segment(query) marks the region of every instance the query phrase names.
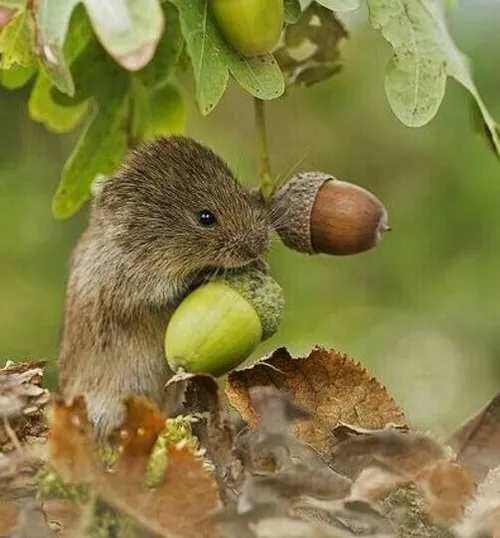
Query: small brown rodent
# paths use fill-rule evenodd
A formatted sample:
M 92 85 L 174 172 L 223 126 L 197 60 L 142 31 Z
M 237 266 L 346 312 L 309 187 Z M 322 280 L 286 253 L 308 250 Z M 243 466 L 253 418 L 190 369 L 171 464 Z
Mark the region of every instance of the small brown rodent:
M 169 316 L 184 293 L 209 274 L 244 266 L 262 258 L 267 248 L 270 225 L 268 215 L 261 201 L 242 187 L 224 162 L 209 149 L 188 138 L 176 136 L 158 139 L 131 151 L 124 164 L 112 178 L 103 181 L 92 202 L 88 224 L 73 253 L 67 286 L 62 338 L 58 360 L 59 385 L 66 399 L 83 393 L 98 437 L 105 437 L 122 417 L 122 399 L 131 394 L 143 395 L 162 407 L 166 404 L 164 387 L 171 374 L 164 356 L 164 334 Z

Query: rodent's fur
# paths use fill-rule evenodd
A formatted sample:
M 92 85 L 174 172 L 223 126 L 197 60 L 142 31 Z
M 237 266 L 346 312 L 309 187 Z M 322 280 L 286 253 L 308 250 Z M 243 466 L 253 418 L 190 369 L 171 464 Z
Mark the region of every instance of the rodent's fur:
M 131 152 L 123 165 L 113 177 L 103 182 L 91 205 L 88 224 L 76 246 L 71 261 L 66 292 L 64 319 L 58 362 L 59 385 L 66 399 L 83 393 L 98 437 L 105 437 L 122 418 L 122 399 L 131 394 L 144 395 L 160 406 L 165 406 L 165 384 L 171 375 L 164 354 L 164 334 L 169 316 L 184 293 L 209 273 L 244 266 L 262 257 L 267 248 L 270 225 L 267 213 L 261 201 L 242 187 L 222 160 L 205 146 L 185 137 L 159 138 Z M 197 224 L 195 212 L 207 208 L 216 214 L 219 223 L 209 229 Z

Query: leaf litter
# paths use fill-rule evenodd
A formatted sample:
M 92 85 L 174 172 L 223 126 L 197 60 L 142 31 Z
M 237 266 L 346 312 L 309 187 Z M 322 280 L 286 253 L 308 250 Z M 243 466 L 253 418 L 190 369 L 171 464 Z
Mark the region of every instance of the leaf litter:
M 352 538 L 356 536 L 418 538 L 471 538 L 500 536 L 500 470 L 494 451 L 499 428 L 496 396 L 445 441 L 407 426 L 404 415 L 383 385 L 352 359 L 334 350 L 316 348 L 306 357 L 294 358 L 283 348 L 248 368 L 230 373 L 224 391 L 217 380 L 208 375 L 182 374 L 171 381 L 183 394 L 179 415 L 167 418 L 142 397 L 126 399 L 127 417 L 105 445 L 95 445 L 83 398 L 67 402 L 53 395 L 47 412 L 48 440 L 43 442 L 46 449 L 44 471 L 38 481 L 38 497 L 45 512 L 44 533 L 65 536 L 163 537 L 280 538 Z M 13 524 L 21 536 L 31 536 L 38 523 L 33 513 L 43 514 L 39 506 L 28 510 L 17 503 L 15 512 L 0 511 L 0 522 Z M 1 397 L 7 392 L 0 376 Z M 12 463 L 9 476 L 18 474 Z

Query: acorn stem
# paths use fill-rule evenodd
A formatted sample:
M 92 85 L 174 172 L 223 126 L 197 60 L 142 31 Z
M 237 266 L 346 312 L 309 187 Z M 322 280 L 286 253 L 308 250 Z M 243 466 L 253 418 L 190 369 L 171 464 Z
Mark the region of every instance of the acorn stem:
M 271 172 L 268 144 L 266 130 L 264 101 L 254 96 L 254 110 L 256 129 L 256 142 L 259 155 L 260 166 L 260 190 L 263 198 L 266 200 L 270 197 L 273 191 L 273 182 Z

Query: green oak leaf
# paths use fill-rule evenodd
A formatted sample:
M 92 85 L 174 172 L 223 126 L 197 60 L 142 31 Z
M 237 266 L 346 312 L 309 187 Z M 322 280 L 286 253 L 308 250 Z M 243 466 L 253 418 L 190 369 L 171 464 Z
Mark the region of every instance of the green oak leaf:
M 284 0 L 284 6 L 285 22 L 289 24 L 294 23 L 298 20 L 301 14 L 301 5 L 299 0 Z
M 35 61 L 35 56 L 32 49 L 32 32 L 29 25 L 28 14 L 24 9 L 12 17 L 2 30 L 0 34 L 1 69 L 9 69 L 13 66 L 32 67 Z
M 26 5 L 26 0 L 0 0 L 0 6 L 4 6 L 13 8 L 17 8 L 21 9 L 25 7 Z
M 280 69 L 274 57 L 270 54 L 254 58 L 245 58 L 237 54 L 232 53 L 226 55 L 226 62 L 232 75 L 243 88 L 249 93 L 254 96 L 264 100 L 269 100 L 279 97 L 284 92 L 284 80 Z
M 51 94 L 56 103 L 63 106 L 74 106 L 94 97 L 98 102 L 104 103 L 128 85 L 128 73 L 119 67 L 107 53 L 97 39 L 92 38 L 72 64 L 72 73 L 74 81 L 74 91 L 71 97 L 53 88 Z
M 225 45 L 209 12 L 208 0 L 172 0 L 173 4 L 177 6 L 180 16 L 181 30 L 184 36 L 187 50 L 191 59 L 196 85 L 196 98 L 200 111 L 204 115 L 208 114 L 215 106 L 222 96 L 228 83 L 229 75 L 223 56 Z
M 164 31 L 164 20 L 163 13 L 158 0 L 83 0 L 92 22 L 95 31 L 103 46 L 119 65 L 128 70 L 135 71 L 140 69 L 147 65 L 155 53 L 156 47 Z
M 17 13 L 18 9 L 14 7 L 4 6 L 3 7 L 0 3 L 0 30 L 4 28 L 12 19 Z
M 340 47 L 342 41 L 348 37 L 347 31 L 334 13 L 313 2 L 303 13 L 297 23 L 285 27 L 284 37 L 280 46 L 275 52 L 275 56 L 286 77 L 287 85 L 309 86 L 326 80 L 340 71 L 342 66 Z
M 42 123 L 53 132 L 64 133 L 71 131 L 80 121 L 88 108 L 88 102 L 84 101 L 75 105 L 62 106 L 53 97 L 53 83 L 47 72 L 41 70 L 34 83 L 28 102 L 28 110 L 31 118 L 36 121 Z M 64 55 L 70 65 L 83 50 L 93 34 L 88 17 L 83 6 L 79 5 L 75 10 L 72 16 L 70 27 L 64 46 Z
M 444 96 L 447 77 L 451 76 L 466 88 L 474 99 L 476 111 L 482 116 L 482 129 L 496 154 L 500 156 L 500 145 L 499 128 L 487 109 L 479 94 L 472 77 L 468 58 L 460 51 L 449 34 L 446 24 L 444 8 L 441 4 L 433 0 L 368 0 L 371 25 L 380 31 L 393 48 L 394 54 L 388 65 L 385 78 L 385 88 L 392 110 L 401 121 L 408 126 L 417 127 L 427 124 L 436 114 Z
M 13 90 L 23 86 L 33 77 L 37 70 L 37 68 L 35 64 L 28 66 L 20 66 L 15 64 L 9 69 L 0 71 L 0 83 L 4 88 Z
M 152 58 L 163 32 L 164 26 L 163 14 L 158 0 L 109 0 L 105 2 L 101 0 L 82 0 L 91 20 L 94 30 L 104 47 L 117 63 L 126 69 L 134 71 L 143 68 Z M 80 0 L 38 0 L 33 9 L 33 14 L 40 57 L 47 71 L 60 91 L 71 96 L 75 90 L 67 60 L 63 51 L 63 47 L 73 11 Z
M 225 91 L 229 77 L 229 70 L 234 77 L 251 95 L 263 99 L 272 99 L 281 95 L 284 90 L 284 80 L 278 65 L 270 55 L 249 59 L 241 57 L 228 45 L 220 33 L 211 13 L 208 0 L 170 0 L 177 7 L 180 15 L 181 27 L 193 68 L 196 85 L 196 97 L 199 108 L 203 115 L 207 115 L 216 105 Z
M 157 136 L 185 132 L 186 114 L 184 101 L 177 87 L 170 83 L 151 91 L 136 80 L 132 85 L 133 113 L 133 126 L 134 138 L 138 140 L 150 140 Z
M 99 174 L 112 174 L 122 161 L 127 147 L 127 133 L 124 127 L 128 108 L 128 95 L 122 95 L 107 103 L 106 107 L 100 107 L 90 119 L 70 157 L 63 168 L 61 180 L 52 202 L 52 212 L 56 218 L 67 218 L 73 215 L 90 196 L 90 186 L 95 177 Z
M 38 0 L 33 10 L 33 16 L 40 59 L 53 82 L 61 91 L 71 96 L 74 92 L 74 86 L 70 71 L 63 49 L 71 18 L 74 9 L 79 0 Z
M 179 60 L 183 46 L 183 40 L 176 7 L 169 3 L 164 3 L 162 6 L 166 24 L 166 29 L 158 44 L 156 52 L 152 60 L 142 69 L 137 72 L 137 76 L 144 85 L 150 88 L 154 88 L 162 86 L 168 78 Z
M 332 11 L 350 11 L 355 10 L 359 8 L 359 4 L 358 0 L 316 0 L 317 3 L 323 6 Z
M 34 85 L 29 98 L 28 105 L 29 114 L 32 119 L 43 124 L 50 130 L 57 133 L 64 133 L 69 132 L 75 128 L 84 115 L 88 108 L 89 102 L 83 101 L 77 105 L 65 106 L 61 105 L 54 100 L 52 93 L 52 81 L 45 72 L 41 72 L 37 78 Z

